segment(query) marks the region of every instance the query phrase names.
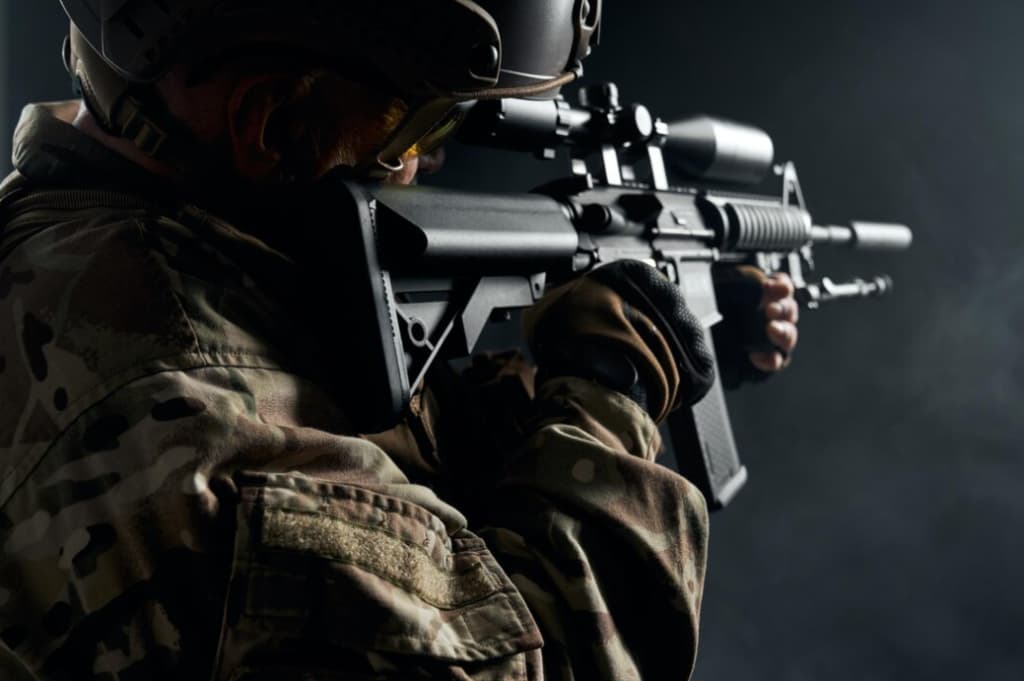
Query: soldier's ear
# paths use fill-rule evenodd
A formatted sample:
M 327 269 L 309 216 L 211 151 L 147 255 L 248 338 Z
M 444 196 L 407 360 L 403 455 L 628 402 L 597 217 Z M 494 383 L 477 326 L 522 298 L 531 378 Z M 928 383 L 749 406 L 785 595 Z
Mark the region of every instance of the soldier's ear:
M 253 181 L 267 180 L 277 174 L 282 160 L 282 152 L 273 143 L 272 138 L 268 133 L 273 123 L 273 118 L 283 101 L 279 93 L 285 77 L 277 75 L 244 78 L 235 86 L 229 98 L 227 110 L 231 147 L 236 171 L 244 178 Z

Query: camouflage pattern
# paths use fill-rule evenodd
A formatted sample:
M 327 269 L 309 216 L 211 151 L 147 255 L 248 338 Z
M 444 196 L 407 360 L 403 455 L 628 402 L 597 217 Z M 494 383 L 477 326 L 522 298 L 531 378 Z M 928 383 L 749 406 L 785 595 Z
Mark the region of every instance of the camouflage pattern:
M 20 174 L 6 186 L 0 212 L 0 645 L 0 671 L 5 679 L 345 679 L 574 680 L 686 679 L 693 666 L 706 553 L 707 515 L 703 498 L 689 482 L 653 462 L 661 443 L 651 419 L 627 398 L 576 378 L 548 381 L 534 398 L 519 372 L 478 366 L 457 388 L 433 387 L 417 396 L 407 423 L 389 434 L 355 435 L 304 344 L 304 324 L 288 303 L 296 266 L 287 255 L 192 206 L 160 207 L 79 185 L 98 177 L 114 185 L 126 164 L 57 119 L 67 107 L 30 107 L 14 143 Z

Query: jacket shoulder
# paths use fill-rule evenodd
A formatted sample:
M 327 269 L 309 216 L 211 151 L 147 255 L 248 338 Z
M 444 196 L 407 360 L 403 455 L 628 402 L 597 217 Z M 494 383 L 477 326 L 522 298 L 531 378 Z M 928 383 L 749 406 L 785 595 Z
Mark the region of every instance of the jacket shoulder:
M 21 213 L 5 225 L 0 246 L 0 329 L 0 392 L 0 448 L 50 441 L 80 412 L 128 382 L 152 373 L 214 365 L 274 366 L 272 351 L 261 330 L 272 328 L 273 302 L 261 293 L 229 255 L 181 221 L 143 207 L 94 205 L 88 208 L 48 207 L 44 205 Z

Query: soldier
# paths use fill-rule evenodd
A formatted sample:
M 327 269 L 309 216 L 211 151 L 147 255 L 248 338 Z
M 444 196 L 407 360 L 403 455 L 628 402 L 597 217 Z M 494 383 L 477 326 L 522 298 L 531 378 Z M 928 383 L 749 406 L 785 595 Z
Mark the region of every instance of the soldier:
M 661 444 L 655 422 L 707 390 L 710 359 L 677 292 L 644 266 L 628 264 L 559 288 L 526 317 L 529 340 L 567 353 L 597 339 L 635 365 L 639 379 L 619 393 L 579 369 L 542 364 L 535 395 L 531 370 L 515 357 L 479 359 L 464 381 L 442 381 L 415 396 L 404 424 L 389 433 L 360 437 L 346 416 L 343 395 L 358 396 L 358 379 L 323 372 L 343 333 L 359 334 L 303 265 L 299 234 L 315 228 L 287 220 L 293 192 L 340 168 L 350 177 L 407 183 L 434 161 L 428 152 L 450 129 L 450 113 L 458 101 L 501 96 L 551 96 L 578 75 L 600 19 L 601 0 L 377 0 L 370 2 L 63 0 L 72 25 L 65 57 L 83 100 L 27 107 L 14 139 L 15 172 L 0 190 L 0 674 L 12 679 L 680 679 L 693 669 L 707 545 L 706 502 L 688 481 L 654 462 Z M 796 343 L 796 309 L 789 281 L 757 282 L 777 351 L 750 356 L 748 371 L 776 372 Z

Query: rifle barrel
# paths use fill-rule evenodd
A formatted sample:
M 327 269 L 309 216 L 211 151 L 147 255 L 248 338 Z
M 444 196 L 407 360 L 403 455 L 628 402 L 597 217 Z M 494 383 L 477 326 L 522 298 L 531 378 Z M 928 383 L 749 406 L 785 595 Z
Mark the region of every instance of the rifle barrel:
M 907 250 L 913 243 L 913 234 L 909 227 L 901 224 L 866 222 L 852 222 L 849 227 L 834 225 L 812 227 L 812 240 L 817 244 L 845 245 L 858 250 Z

